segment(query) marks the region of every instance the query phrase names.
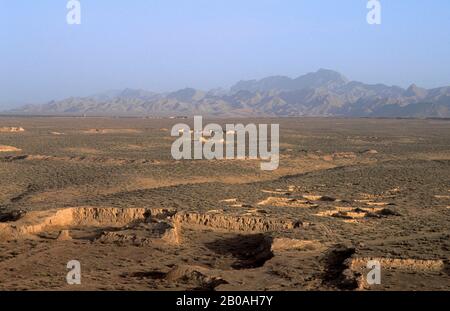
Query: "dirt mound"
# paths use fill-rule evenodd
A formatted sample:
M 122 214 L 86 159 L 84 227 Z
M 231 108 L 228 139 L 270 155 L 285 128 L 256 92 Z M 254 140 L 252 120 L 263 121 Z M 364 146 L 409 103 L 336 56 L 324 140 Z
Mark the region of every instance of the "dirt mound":
M 307 200 L 304 200 L 293 198 L 269 197 L 268 198 L 262 201 L 258 202 L 258 205 L 271 206 L 281 207 L 302 208 L 311 208 L 319 206 L 315 204 L 314 204 Z
M 450 195 L 435 195 L 434 197 L 437 199 L 450 199 Z
M 231 207 L 240 208 L 250 208 L 254 207 L 250 204 L 246 203 L 241 203 L 238 199 L 234 198 L 230 198 L 232 199 L 227 199 L 219 201 L 220 203 L 224 203 L 229 206 Z
M 304 250 L 302 251 L 316 250 L 322 247 L 321 243 L 317 241 L 311 240 L 302 240 L 287 238 L 274 238 L 271 243 L 271 251 L 274 253 L 283 251 L 296 250 Z
M 32 235 L 40 235 L 54 231 L 59 232 L 59 235 L 70 235 L 70 230 L 93 232 L 100 230 L 104 241 L 123 241 L 127 240 L 132 241 L 142 239 L 144 244 L 152 239 L 160 239 L 172 243 L 178 243 L 178 229 L 171 225 L 170 218 L 176 212 L 169 209 L 120 208 L 82 207 L 59 209 L 44 211 L 35 211 L 24 213 L 13 212 L 3 215 L 4 221 L 0 223 L 1 234 L 4 239 L 9 239 L 26 238 Z M 163 223 L 161 219 L 167 219 L 167 223 Z M 140 231 L 143 235 L 139 235 Z M 65 229 L 67 232 L 63 233 Z
M 108 208 L 86 207 L 82 207 L 80 208 L 74 208 L 70 209 L 71 214 L 72 218 L 72 223 L 78 225 L 92 225 L 96 226 L 100 225 L 109 226 L 124 226 L 134 222 L 144 221 L 148 212 L 147 209 L 141 208 Z
M 303 195 L 302 197 L 307 200 L 314 201 L 332 202 L 337 201 L 337 199 L 330 196 L 314 195 Z
M 19 152 L 22 150 L 12 146 L 0 145 L 0 152 Z
M 26 130 L 22 127 L 0 127 L 0 133 L 12 133 L 23 132 Z
M 175 222 L 183 225 L 194 226 L 199 226 L 230 231 L 259 232 L 286 230 L 292 230 L 301 227 L 301 222 L 284 218 L 269 218 L 257 216 L 239 216 L 220 214 L 204 214 L 192 212 L 185 212 L 179 213 L 175 216 Z
M 315 216 L 339 218 L 350 222 L 354 222 L 355 220 L 371 218 L 381 218 L 391 216 L 402 216 L 397 212 L 389 208 L 377 207 L 361 208 L 349 207 L 338 207 L 334 210 L 331 210 L 320 212 Z
M 444 260 L 424 260 L 408 258 L 408 259 L 395 258 L 369 257 L 352 258 L 350 268 L 356 271 L 362 268 L 366 267 L 367 262 L 372 261 L 378 261 L 383 269 L 396 269 L 410 271 L 443 271 L 445 268 L 445 264 Z
M 366 205 L 371 206 L 385 206 L 394 205 L 393 203 L 385 202 L 374 202 L 368 201 L 370 202 L 366 202 Z
M 357 155 L 353 152 L 335 152 L 335 153 L 322 156 L 322 159 L 325 161 L 342 160 L 346 160 L 350 159 L 353 160 L 357 158 Z
M 226 199 L 219 201 L 222 203 L 228 203 L 226 204 L 237 203 L 238 201 L 238 199 L 236 198 L 229 198 L 231 199 Z
M 373 155 L 378 154 L 378 151 L 374 149 L 366 149 L 368 150 L 364 150 L 360 153 L 368 155 Z
M 168 222 L 159 221 L 161 222 L 144 223 L 140 223 L 136 225 L 124 228 L 118 231 L 106 231 L 101 234 L 101 236 L 95 241 L 104 243 L 129 244 L 140 246 L 149 245 L 159 240 L 172 244 L 179 244 L 180 241 L 179 236 L 178 229 Z
M 58 236 L 57 239 L 57 240 L 61 241 L 65 241 L 73 239 L 72 238 L 70 234 L 70 231 L 68 230 L 61 230 L 61 231 Z
M 275 189 L 277 190 L 261 190 L 261 192 L 271 194 L 284 195 L 288 195 L 288 196 L 292 194 L 292 191 L 280 189 Z

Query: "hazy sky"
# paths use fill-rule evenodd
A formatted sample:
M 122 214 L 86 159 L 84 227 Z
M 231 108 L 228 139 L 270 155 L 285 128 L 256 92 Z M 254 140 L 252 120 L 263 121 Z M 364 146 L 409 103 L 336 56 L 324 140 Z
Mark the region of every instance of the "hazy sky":
M 450 86 L 450 0 L 382 0 L 382 25 L 370 26 L 366 21 L 366 0 L 118 0 L 82 0 L 82 25 L 70 27 L 66 22 L 67 0 L 0 0 L 0 108 L 13 104 L 48 101 L 74 95 L 88 95 L 107 90 L 129 87 L 160 91 L 174 90 L 188 86 L 203 89 L 226 87 L 241 79 L 261 78 L 270 75 L 287 75 L 293 77 L 321 68 L 336 69 L 351 79 L 371 83 L 381 82 L 405 87 L 414 82 L 424 87 Z

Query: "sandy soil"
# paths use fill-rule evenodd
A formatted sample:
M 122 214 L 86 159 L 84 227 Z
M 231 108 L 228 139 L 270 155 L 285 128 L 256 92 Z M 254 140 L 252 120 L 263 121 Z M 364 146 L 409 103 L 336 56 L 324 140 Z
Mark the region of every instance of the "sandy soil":
M 178 120 L 90 118 L 3 118 L 0 123 L 0 146 L 15 146 L 0 151 L 0 289 L 55 290 L 352 290 L 450 290 L 450 120 L 296 119 L 238 120 L 243 123 L 280 123 L 281 168 L 272 172 L 261 171 L 258 160 L 209 161 L 174 161 L 169 151 L 173 140 L 169 130 Z M 67 262 L 75 259 L 81 262 L 82 285 L 67 285 Z M 367 284 L 367 262 L 376 259 L 381 265 L 381 285 Z

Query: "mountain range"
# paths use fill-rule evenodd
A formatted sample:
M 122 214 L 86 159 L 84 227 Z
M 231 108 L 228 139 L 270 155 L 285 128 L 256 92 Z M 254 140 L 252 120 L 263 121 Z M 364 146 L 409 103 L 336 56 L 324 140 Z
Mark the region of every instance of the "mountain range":
M 316 72 L 303 75 L 294 79 L 284 76 L 273 76 L 258 80 L 239 81 L 229 89 L 217 89 L 206 91 L 189 88 L 167 93 L 156 93 L 143 90 L 129 89 L 107 92 L 87 97 L 73 97 L 58 101 L 53 101 L 39 105 L 28 105 L 6 112 L 10 114 L 27 115 L 66 115 L 107 116 L 149 116 L 160 117 L 200 115 L 222 117 L 275 116 L 333 116 L 356 117 L 439 117 L 446 118 L 450 117 L 450 86 L 431 89 L 420 88 L 414 84 L 406 89 L 396 86 L 389 86 L 382 84 L 367 84 L 350 80 L 336 71 L 321 69 Z

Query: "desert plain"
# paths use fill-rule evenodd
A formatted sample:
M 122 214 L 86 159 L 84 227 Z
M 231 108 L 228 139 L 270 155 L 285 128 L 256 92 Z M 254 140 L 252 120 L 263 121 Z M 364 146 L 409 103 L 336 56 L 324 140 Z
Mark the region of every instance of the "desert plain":
M 0 117 L 0 290 L 283 290 L 450 290 L 450 120 L 428 119 L 303 118 L 212 120 L 216 123 L 280 123 L 280 167 L 274 171 L 261 171 L 259 160 L 174 160 L 171 155 L 171 129 L 174 124 L 193 120 L 131 118 Z M 69 285 L 66 280 L 67 262 L 77 260 L 81 265 L 81 285 Z M 381 284 L 369 284 L 367 262 L 377 260 L 381 266 Z

